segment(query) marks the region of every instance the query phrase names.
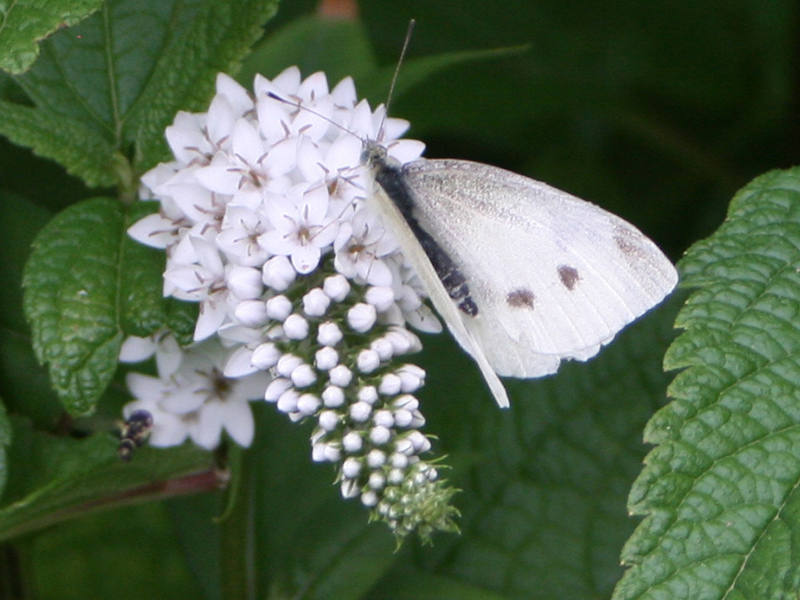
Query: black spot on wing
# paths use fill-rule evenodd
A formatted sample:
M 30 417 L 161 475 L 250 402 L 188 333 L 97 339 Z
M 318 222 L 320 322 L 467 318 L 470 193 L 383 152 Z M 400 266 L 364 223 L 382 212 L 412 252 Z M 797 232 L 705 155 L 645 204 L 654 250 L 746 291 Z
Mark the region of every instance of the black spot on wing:
M 566 265 L 560 265 L 557 270 L 562 284 L 570 291 L 574 289 L 580 279 L 580 276 L 576 268 Z
M 616 245 L 628 261 L 633 262 L 645 259 L 647 252 L 641 243 L 641 235 L 634 231 L 617 225 L 615 229 L 613 238 Z
M 508 293 L 506 301 L 509 306 L 513 308 L 520 308 L 533 310 L 534 306 L 535 296 L 531 290 L 521 288 Z

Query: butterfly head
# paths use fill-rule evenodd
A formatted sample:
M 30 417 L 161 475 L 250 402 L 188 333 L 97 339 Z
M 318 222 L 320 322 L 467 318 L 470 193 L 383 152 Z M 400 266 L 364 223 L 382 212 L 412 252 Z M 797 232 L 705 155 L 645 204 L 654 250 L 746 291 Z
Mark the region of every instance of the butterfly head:
M 367 167 L 372 171 L 381 165 L 386 163 L 388 159 L 388 154 L 387 149 L 376 141 L 365 140 L 361 156 L 361 163 Z

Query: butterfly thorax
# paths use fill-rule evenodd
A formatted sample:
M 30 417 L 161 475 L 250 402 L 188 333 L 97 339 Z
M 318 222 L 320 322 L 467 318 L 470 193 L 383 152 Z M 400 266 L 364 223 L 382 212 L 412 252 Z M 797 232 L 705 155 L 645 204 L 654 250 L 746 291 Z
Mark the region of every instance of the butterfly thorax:
M 471 297 L 466 278 L 450 255 L 429 232 L 417 217 L 415 209 L 419 200 L 408 184 L 403 166 L 397 161 L 388 156 L 387 149 L 373 142 L 367 144 L 362 156 L 362 161 L 368 168 L 375 183 L 395 206 L 424 251 L 451 299 L 457 303 L 459 309 L 465 314 L 473 317 L 478 314 L 478 308 Z

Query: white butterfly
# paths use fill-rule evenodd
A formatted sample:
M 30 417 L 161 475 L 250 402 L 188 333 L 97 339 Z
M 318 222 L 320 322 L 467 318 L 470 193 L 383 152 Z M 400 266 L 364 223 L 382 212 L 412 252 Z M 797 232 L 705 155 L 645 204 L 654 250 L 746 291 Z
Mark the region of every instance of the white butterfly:
M 384 147 L 370 141 L 363 156 L 375 182 L 371 195 L 407 258 L 417 272 L 435 308 L 461 346 L 474 358 L 499 405 L 506 408 L 510 402 L 498 375 L 527 378 L 538 377 L 556 372 L 562 359 L 588 360 L 626 325 L 660 302 L 675 286 L 679 277 L 674 267 L 654 243 L 626 221 L 594 205 L 545 184 L 493 166 L 460 160 L 417 160 L 402 166 L 389 161 Z

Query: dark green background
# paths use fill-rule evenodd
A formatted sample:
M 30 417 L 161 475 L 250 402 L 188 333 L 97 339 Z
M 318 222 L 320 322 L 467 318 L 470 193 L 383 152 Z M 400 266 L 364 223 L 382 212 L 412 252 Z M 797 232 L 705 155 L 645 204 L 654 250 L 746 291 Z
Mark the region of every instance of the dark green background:
M 408 59 L 448 52 L 527 46 L 503 57 L 463 63 L 439 72 L 397 96 L 390 113 L 412 121 L 411 135 L 428 143 L 427 156 L 467 158 L 506 167 L 542 180 L 617 212 L 651 235 L 675 260 L 691 242 L 706 236 L 720 223 L 733 192 L 762 171 L 797 164 L 799 152 L 797 78 L 798 3 L 786 0 L 614 0 L 601 3 L 587 0 L 406 1 L 370 0 L 362 3 L 361 24 L 381 66 L 394 67 L 410 17 L 417 19 Z M 340 502 L 328 467 L 310 464 L 307 433 L 268 410 L 261 410 L 257 460 L 263 509 L 261 567 L 265 587 L 323 597 L 349 597 L 326 592 L 326 584 L 349 590 L 352 598 L 376 584 L 368 598 L 421 597 L 441 578 L 479 586 L 462 592 L 460 598 L 608 598 L 620 573 L 619 550 L 636 523 L 625 515 L 625 497 L 645 453 L 640 434 L 649 415 L 662 403 L 667 377 L 659 372 L 660 357 L 670 336 L 669 322 L 680 299 L 675 299 L 588 365 L 568 365 L 558 377 L 531 384 L 511 384 L 512 410 L 498 412 L 470 363 L 446 338 L 428 338 L 420 363 L 429 370 L 429 383 L 420 395 L 429 424 L 426 430 L 440 437 L 439 450 L 450 454 L 451 478 L 464 492 L 457 497 L 464 537 L 438 536 L 433 550 L 411 543 L 394 556 L 391 537 L 379 525 L 365 526 L 366 513 L 355 504 Z M 117 511 L 60 526 L 30 541 L 31 564 L 43 598 L 198 598 L 199 589 L 216 599 L 216 537 L 210 517 L 220 514 L 218 499 L 208 497 Z M 53 212 L 92 194 L 58 167 L 0 140 L 0 185 Z M 323 37 L 292 54 L 268 57 L 281 67 L 300 62 L 305 72 L 335 63 L 337 56 Z M 285 2 L 265 30 L 265 41 L 314 9 L 314 2 Z M 244 66 L 271 76 L 273 64 L 258 57 Z M 374 570 L 358 571 L 367 556 L 375 559 Z M 0 394 L 9 395 L 8 379 L 1 375 Z M 338 64 L 339 76 L 349 73 L 347 61 Z

